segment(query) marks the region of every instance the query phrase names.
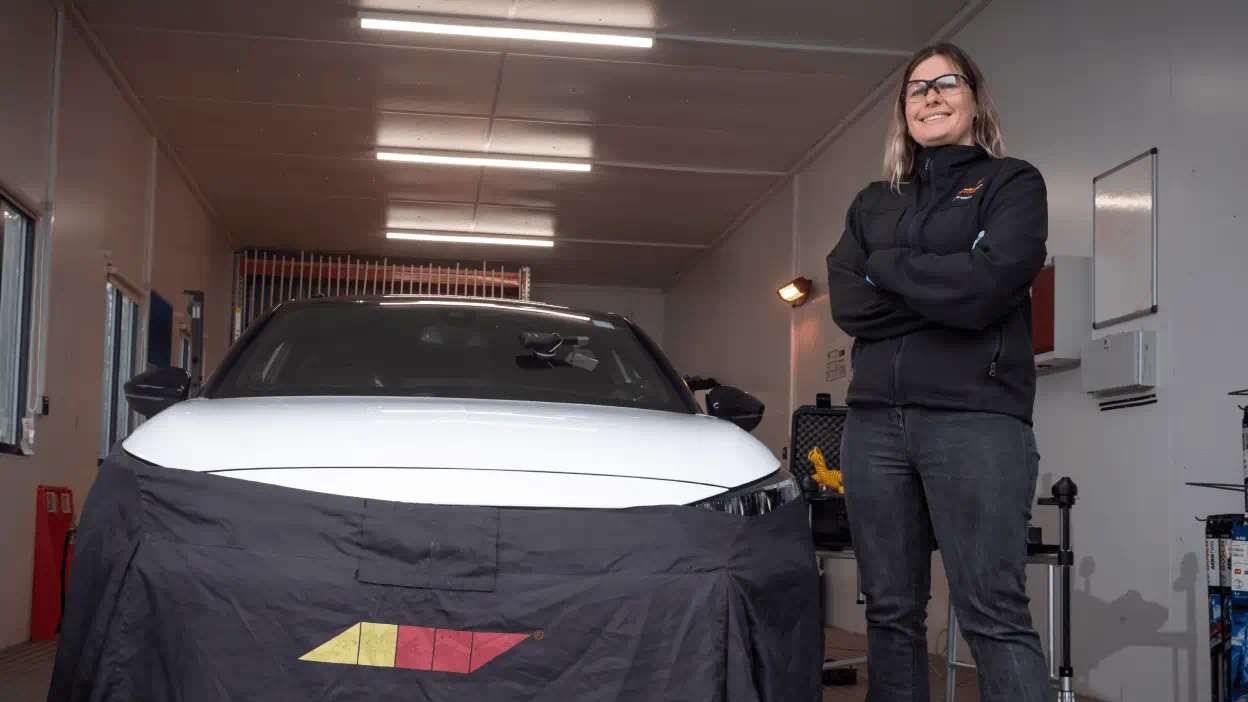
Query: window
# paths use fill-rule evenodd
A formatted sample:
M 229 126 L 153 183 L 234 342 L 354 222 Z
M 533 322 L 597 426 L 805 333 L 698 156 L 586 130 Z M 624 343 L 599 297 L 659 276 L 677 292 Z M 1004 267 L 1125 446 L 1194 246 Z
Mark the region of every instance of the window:
M 106 285 L 106 315 L 102 403 L 103 407 L 100 446 L 100 458 L 106 457 L 116 442 L 125 438 L 137 425 L 137 417 L 129 408 L 124 391 L 124 384 L 136 373 L 140 318 L 139 304 L 114 283 L 109 281 Z
M 27 362 L 30 343 L 30 300 L 34 258 L 33 253 L 34 226 L 31 219 L 4 200 L 0 200 L 0 301 L 0 447 L 12 451 L 20 442 L 22 417 L 26 401 Z
M 191 369 L 191 340 L 189 336 L 185 334 L 179 334 L 179 345 L 180 350 L 179 357 L 179 367 L 185 370 L 189 373 Z

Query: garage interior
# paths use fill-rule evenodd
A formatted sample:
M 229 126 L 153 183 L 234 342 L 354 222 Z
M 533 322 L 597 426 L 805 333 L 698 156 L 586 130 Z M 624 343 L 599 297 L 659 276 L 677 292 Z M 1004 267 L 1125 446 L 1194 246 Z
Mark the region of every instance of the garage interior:
M 852 340 L 830 318 L 824 259 L 844 232 L 846 211 L 859 189 L 879 176 L 891 97 L 910 54 L 924 45 L 949 40 L 969 51 L 992 83 L 1008 154 L 1032 162 L 1047 179 L 1050 254 L 1057 257 L 1057 286 L 1086 296 L 1074 342 L 1036 383 L 1035 430 L 1042 458 L 1039 497 L 1064 475 L 1078 482 L 1081 501 L 1074 520 L 1073 659 L 1080 700 L 1211 700 L 1204 516 L 1243 511 L 1242 495 L 1191 483 L 1241 483 L 1241 415 L 1234 392 L 1247 387 L 1248 306 L 1242 303 L 1248 252 L 1248 142 L 1247 5 L 1235 0 L 1104 2 L 1000 0 L 884 0 L 876 3 L 724 0 L 8 0 L 0 5 L 0 199 L 5 207 L 4 291 L 30 291 L 0 335 L 21 339 L 4 388 L 21 396 L 0 437 L 0 564 L 0 699 L 44 700 L 54 642 L 31 642 L 38 486 L 65 486 L 81 511 L 102 457 L 131 427 L 103 401 L 135 373 L 161 364 L 187 367 L 193 325 L 185 290 L 202 291 L 202 371 L 208 375 L 255 316 L 279 301 L 340 291 L 494 295 L 620 313 L 647 331 L 685 375 L 715 378 L 746 390 L 768 407 L 754 436 L 787 460 L 793 412 L 825 393 L 842 405 L 849 383 L 844 357 Z M 1065 277 L 1092 267 L 1096 177 L 1156 148 L 1155 311 L 1093 330 L 1090 281 Z M 1136 332 L 1155 340 L 1156 374 L 1145 402 L 1105 407 L 1083 380 L 1078 350 L 1095 339 Z M 397 16 L 538 28 L 562 25 L 653 40 L 649 48 L 439 35 L 369 28 L 361 19 Z M 829 565 L 828 655 L 855 656 L 865 650 L 865 621 L 852 562 Z M 948 594 L 937 557 L 928 621 L 935 699 L 942 699 Z M 446 160 L 485 158 L 542 161 L 557 170 L 446 164 Z M 776 290 L 801 277 L 813 282 L 803 305 L 784 303 Z M 1027 582 L 1036 622 L 1046 621 L 1043 570 Z M 862 685 L 824 688 L 825 700 L 865 699 Z M 1040 509 L 1035 523 L 1056 535 L 1056 514 Z M 973 674 L 964 674 L 959 699 L 975 699 Z

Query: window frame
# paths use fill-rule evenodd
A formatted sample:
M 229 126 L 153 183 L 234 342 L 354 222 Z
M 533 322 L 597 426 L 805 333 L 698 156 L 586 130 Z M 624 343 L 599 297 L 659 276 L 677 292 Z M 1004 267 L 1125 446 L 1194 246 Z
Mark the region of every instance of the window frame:
M 7 338 L 12 347 L 0 351 L 0 358 L 8 354 L 12 354 L 10 369 L 0 368 L 0 403 L 12 402 L 12 418 L 6 418 L 7 409 L 0 404 L 0 453 L 22 454 L 23 421 L 28 411 L 30 387 L 30 369 L 33 332 L 32 308 L 36 270 L 36 233 L 37 217 L 0 191 L 0 344 Z M 10 221 L 18 222 L 18 243 L 14 244 L 8 230 Z M 17 284 L 13 288 L 13 269 L 17 269 Z M 10 295 L 18 295 L 16 302 L 11 301 Z M 13 334 L 8 331 L 10 326 L 16 327 Z
M 101 389 L 101 405 L 99 458 L 104 460 L 118 442 L 123 440 L 139 425 L 138 415 L 130 408 L 124 394 L 125 383 L 139 373 L 139 367 L 143 326 L 143 296 L 136 294 L 131 286 L 116 276 L 108 275 L 105 287 L 105 339 Z M 123 371 L 123 365 L 128 365 L 128 371 Z
M 192 342 L 190 334 L 183 331 L 177 331 L 178 345 L 178 362 L 177 367 L 190 372 L 191 357 L 193 353 L 192 346 Z

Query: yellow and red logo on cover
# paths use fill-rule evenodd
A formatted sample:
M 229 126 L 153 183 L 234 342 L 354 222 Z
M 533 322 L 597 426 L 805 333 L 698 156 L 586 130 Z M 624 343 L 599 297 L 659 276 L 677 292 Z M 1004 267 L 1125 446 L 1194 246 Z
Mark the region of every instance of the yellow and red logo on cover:
M 300 657 L 300 661 L 466 674 L 474 672 L 529 638 L 542 638 L 542 634 L 481 632 L 366 622 L 356 624 Z

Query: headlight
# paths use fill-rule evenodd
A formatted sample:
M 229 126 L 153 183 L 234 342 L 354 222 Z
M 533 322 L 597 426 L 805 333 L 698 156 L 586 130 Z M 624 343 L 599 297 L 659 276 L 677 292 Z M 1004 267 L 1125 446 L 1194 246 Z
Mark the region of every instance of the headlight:
M 801 490 L 792 475 L 783 468 L 765 478 L 692 504 L 701 508 L 745 516 L 757 516 L 765 514 L 797 499 L 801 499 Z

